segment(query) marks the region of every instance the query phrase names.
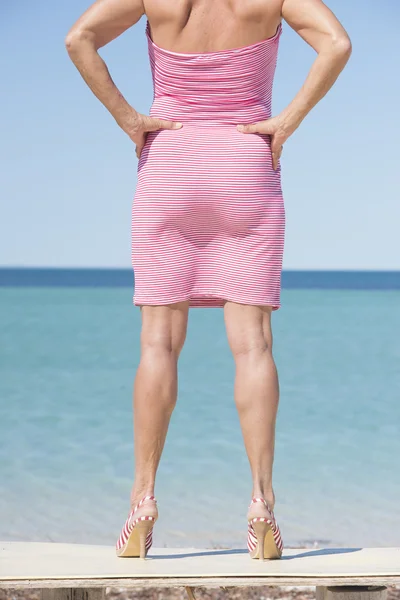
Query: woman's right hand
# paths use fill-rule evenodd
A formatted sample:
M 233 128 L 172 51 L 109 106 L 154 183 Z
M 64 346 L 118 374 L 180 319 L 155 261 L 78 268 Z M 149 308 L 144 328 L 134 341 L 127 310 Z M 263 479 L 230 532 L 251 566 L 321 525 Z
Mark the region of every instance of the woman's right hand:
M 150 131 L 155 131 L 163 129 L 178 129 L 182 127 L 182 123 L 173 121 L 165 120 L 144 115 L 133 110 L 130 115 L 117 123 L 136 145 L 136 154 L 139 159 L 146 140 L 146 134 Z

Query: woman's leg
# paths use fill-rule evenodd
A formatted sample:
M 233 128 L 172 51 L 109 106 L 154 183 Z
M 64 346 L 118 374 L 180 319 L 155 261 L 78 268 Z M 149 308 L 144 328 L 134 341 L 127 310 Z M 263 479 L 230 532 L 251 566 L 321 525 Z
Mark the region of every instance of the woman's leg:
M 134 434 L 135 476 L 131 496 L 132 509 L 143 496 L 154 494 L 155 478 L 165 441 L 171 415 L 177 400 L 177 361 L 185 340 L 188 315 L 188 302 L 164 306 L 141 306 L 142 320 L 141 343 L 141 356 L 134 383 L 133 409 L 134 413 Z M 148 501 L 137 511 L 148 513 L 150 501 Z
M 228 340 L 236 364 L 235 391 L 235 400 L 238 412 L 246 450 L 249 459 L 253 481 L 252 496 L 262 496 L 274 509 L 275 498 L 272 481 L 275 439 L 275 428 L 279 397 L 279 387 L 278 376 L 272 352 L 271 307 L 250 306 L 227 302 L 224 308 L 224 314 Z M 256 511 L 263 513 L 267 510 L 261 503 L 257 503 Z

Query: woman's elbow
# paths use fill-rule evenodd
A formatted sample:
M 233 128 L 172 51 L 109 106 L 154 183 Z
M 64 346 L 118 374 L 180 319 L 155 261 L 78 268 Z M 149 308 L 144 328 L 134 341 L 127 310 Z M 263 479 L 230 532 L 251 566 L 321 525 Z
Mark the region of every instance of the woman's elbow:
M 71 56 L 77 53 L 82 46 L 88 42 L 92 41 L 93 36 L 90 32 L 82 28 L 72 27 L 68 33 L 65 39 L 65 46 L 69 55 Z
M 81 33 L 77 30 L 73 28 L 68 32 L 68 33 L 65 38 L 65 46 L 68 53 L 70 55 L 74 53 L 79 45 L 81 41 Z

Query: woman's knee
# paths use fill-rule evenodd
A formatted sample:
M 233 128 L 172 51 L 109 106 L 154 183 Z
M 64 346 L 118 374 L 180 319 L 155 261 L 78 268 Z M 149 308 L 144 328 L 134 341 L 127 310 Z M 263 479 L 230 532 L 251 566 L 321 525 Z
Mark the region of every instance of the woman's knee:
M 187 303 L 180 303 L 178 304 L 163 306 L 143 306 L 141 310 L 142 314 L 141 347 L 142 353 L 163 354 L 168 354 L 178 358 L 184 344 L 186 337 L 187 328 L 188 308 Z
M 266 352 L 272 352 L 272 345 L 273 339 L 271 325 L 271 307 L 266 307 L 253 306 L 230 303 L 228 307 L 226 304 L 224 313 L 225 319 L 228 342 L 235 360 L 244 357 L 254 356 Z

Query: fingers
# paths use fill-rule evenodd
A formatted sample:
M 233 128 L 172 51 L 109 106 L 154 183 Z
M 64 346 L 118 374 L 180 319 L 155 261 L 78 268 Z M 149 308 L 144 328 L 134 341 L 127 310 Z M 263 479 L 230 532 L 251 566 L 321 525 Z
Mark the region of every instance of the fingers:
M 277 170 L 279 165 L 279 160 L 282 153 L 283 142 L 287 139 L 283 137 L 279 128 L 279 124 L 276 118 L 272 118 L 267 120 L 250 124 L 241 124 L 236 126 L 238 130 L 244 133 L 257 133 L 270 135 L 271 143 L 272 165 L 274 170 Z
M 151 118 L 149 120 L 148 126 L 146 123 L 146 130 L 149 131 L 154 131 L 162 129 L 178 129 L 182 127 L 182 123 L 181 122 L 177 122 L 166 120 Z
M 241 125 L 243 124 L 237 125 L 237 129 L 241 132 L 246 133 L 262 133 L 261 129 L 260 128 L 265 124 L 262 122 L 256 122 L 258 123 L 249 124 Z
M 136 155 L 139 160 L 142 151 L 145 144 L 147 135 L 145 133 L 141 135 L 140 134 L 139 138 L 131 138 L 132 140 L 135 144 Z
M 273 169 L 276 170 L 277 170 L 278 165 L 278 161 L 279 159 L 277 154 L 273 152 L 272 155 L 272 159 Z
M 273 141 L 271 144 L 272 161 L 274 170 L 277 170 L 279 164 L 279 160 L 281 156 L 283 150 L 283 146 Z
M 266 120 L 250 124 L 241 124 L 236 126 L 238 130 L 244 133 L 257 133 L 270 134 L 274 134 L 276 130 L 276 125 L 275 120 L 271 118 L 271 119 Z

